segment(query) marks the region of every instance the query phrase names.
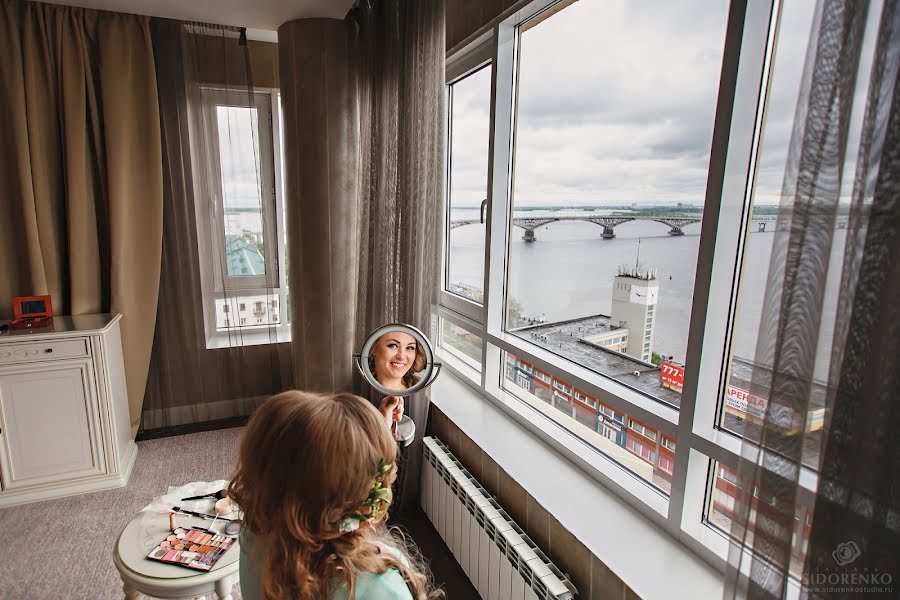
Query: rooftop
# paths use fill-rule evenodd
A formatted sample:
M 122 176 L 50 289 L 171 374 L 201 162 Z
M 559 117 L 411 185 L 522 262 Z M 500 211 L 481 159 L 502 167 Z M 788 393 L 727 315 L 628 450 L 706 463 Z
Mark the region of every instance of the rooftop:
M 631 357 L 606 349 L 582 340 L 585 336 L 619 329 L 618 324 L 613 324 L 610 317 L 605 315 L 596 315 L 587 317 L 552 323 L 523 327 L 515 330 L 514 333 L 535 344 L 597 373 L 612 379 L 648 396 L 675 407 L 680 407 L 681 394 L 662 387 L 659 378 L 660 369 Z
M 226 251 L 227 273 L 233 276 L 265 275 L 265 260 L 257 245 L 244 237 L 237 235 L 226 235 Z

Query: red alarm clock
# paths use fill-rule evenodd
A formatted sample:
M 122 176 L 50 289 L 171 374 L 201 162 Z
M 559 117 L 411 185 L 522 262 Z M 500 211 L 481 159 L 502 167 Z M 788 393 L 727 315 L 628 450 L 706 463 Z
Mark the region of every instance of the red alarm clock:
M 23 329 L 39 327 L 43 327 L 49 325 L 53 316 L 51 298 L 48 294 L 44 296 L 14 297 L 13 301 L 14 319 L 8 326 L 12 329 Z

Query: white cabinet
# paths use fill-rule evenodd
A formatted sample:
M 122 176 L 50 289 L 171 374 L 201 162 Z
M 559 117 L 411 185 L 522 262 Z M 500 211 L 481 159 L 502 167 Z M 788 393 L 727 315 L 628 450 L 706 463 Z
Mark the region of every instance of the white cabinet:
M 0 337 L 0 506 L 21 503 L 121 486 L 127 483 L 136 455 L 136 447 L 131 437 L 119 327 L 120 315 L 91 315 L 83 317 L 56 317 L 52 330 L 16 331 Z

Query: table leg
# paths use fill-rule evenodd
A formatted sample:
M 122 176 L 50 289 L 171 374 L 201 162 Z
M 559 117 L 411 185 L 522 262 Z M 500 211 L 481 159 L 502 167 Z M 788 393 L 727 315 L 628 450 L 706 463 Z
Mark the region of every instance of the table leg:
M 123 591 L 125 596 L 125 600 L 140 600 L 141 595 L 136 589 L 130 586 L 127 582 L 123 582 Z
M 227 577 L 215 582 L 215 591 L 219 600 L 232 600 L 233 597 L 231 591 L 234 582 L 231 577 Z

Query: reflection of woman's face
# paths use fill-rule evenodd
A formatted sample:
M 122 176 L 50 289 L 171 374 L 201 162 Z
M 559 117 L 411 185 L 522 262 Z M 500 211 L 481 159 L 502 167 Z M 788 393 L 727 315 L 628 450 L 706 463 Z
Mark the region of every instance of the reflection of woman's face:
M 371 355 L 374 360 L 374 374 L 379 381 L 401 379 L 411 368 L 416 357 L 417 343 L 415 338 L 402 332 L 390 332 L 380 337 L 374 346 Z

